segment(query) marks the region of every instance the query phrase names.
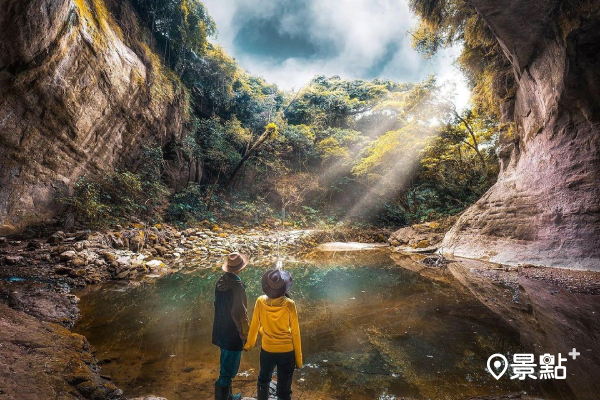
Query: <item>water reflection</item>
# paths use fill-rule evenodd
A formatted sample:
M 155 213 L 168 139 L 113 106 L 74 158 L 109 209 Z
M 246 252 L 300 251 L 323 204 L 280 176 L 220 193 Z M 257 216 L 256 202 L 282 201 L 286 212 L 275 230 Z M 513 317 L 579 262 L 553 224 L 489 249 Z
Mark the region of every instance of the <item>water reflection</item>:
M 297 302 L 302 330 L 305 367 L 295 374 L 295 393 L 311 399 L 391 399 L 398 398 L 429 399 L 463 399 L 471 396 L 519 392 L 538 393 L 537 383 L 493 379 L 484 369 L 488 356 L 497 352 L 509 354 L 522 350 L 518 333 L 485 307 L 447 273 L 426 277 L 408 268 L 399 267 L 385 252 L 369 252 L 287 264 L 294 277 L 293 297 Z M 218 365 L 217 349 L 210 344 L 213 313 L 213 292 L 220 270 L 199 268 L 190 274 L 176 273 L 136 287 L 108 284 L 80 293 L 82 318 L 75 331 L 87 336 L 103 366 L 101 370 L 129 395 L 157 394 L 172 399 L 210 399 Z M 246 395 L 253 395 L 258 367 L 258 350 L 244 354 L 237 386 Z M 269 266 L 254 264 L 242 273 L 251 307 L 260 293 L 260 276 Z

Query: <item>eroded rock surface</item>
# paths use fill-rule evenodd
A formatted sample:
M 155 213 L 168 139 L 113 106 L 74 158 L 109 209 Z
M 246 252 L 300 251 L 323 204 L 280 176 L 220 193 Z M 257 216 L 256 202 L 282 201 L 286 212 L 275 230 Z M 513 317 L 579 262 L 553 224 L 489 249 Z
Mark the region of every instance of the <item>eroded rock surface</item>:
M 4 303 L 16 310 L 22 311 L 43 321 L 56 323 L 64 326 L 68 328 L 72 328 L 75 320 L 79 317 L 79 311 L 78 306 L 79 300 L 76 296 L 69 294 L 61 294 L 47 289 L 47 285 L 33 282 L 15 282 L 10 284 L 6 284 L 0 281 L 0 303 Z
M 110 0 L 0 0 L 0 89 L 0 223 L 0 234 L 14 233 L 30 224 L 45 221 L 57 212 L 57 197 L 68 191 L 75 179 L 84 174 L 100 174 L 126 163 L 133 167 L 141 148 L 152 139 L 163 143 L 181 134 L 186 119 L 185 94 L 176 77 L 162 66 L 159 59 L 142 39 L 151 36 L 141 28 L 129 3 Z
M 18 399 L 39 400 L 58 399 L 63 400 L 87 398 L 92 399 L 117 399 L 123 393 L 109 381 L 100 377 L 98 367 L 86 339 L 82 336 L 71 332 L 66 328 L 50 322 L 45 322 L 0 303 L 0 385 L 0 397 L 8 399 Z
M 514 264 L 527 263 L 581 269 L 600 269 L 600 57 L 600 3 L 589 1 L 561 7 L 562 2 L 555 0 L 529 2 L 514 0 L 469 0 L 488 23 L 514 67 L 518 87 L 514 99 L 501 106 L 505 122 L 514 122 L 514 127 L 502 135 L 500 148 L 501 170 L 497 183 L 474 205 L 463 214 L 444 240 L 443 246 L 454 250 L 455 255 L 490 259 L 497 262 Z

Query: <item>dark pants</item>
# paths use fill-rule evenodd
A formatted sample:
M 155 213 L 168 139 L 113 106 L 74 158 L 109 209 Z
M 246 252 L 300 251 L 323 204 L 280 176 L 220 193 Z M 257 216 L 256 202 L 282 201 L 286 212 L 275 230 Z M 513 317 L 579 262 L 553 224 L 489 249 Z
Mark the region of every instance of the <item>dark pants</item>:
M 232 379 L 237 375 L 239 369 L 241 358 L 241 351 L 233 351 L 222 349 L 220 349 L 220 374 L 218 379 L 216 382 L 216 386 L 221 387 L 230 387 L 232 383 Z
M 294 351 L 285 353 L 271 353 L 261 349 L 260 358 L 260 371 L 257 384 L 268 387 L 271 381 L 273 372 L 277 367 L 277 389 L 276 394 L 278 399 L 285 400 L 290 400 L 292 391 L 291 388 L 293 375 L 295 368 L 295 362 Z

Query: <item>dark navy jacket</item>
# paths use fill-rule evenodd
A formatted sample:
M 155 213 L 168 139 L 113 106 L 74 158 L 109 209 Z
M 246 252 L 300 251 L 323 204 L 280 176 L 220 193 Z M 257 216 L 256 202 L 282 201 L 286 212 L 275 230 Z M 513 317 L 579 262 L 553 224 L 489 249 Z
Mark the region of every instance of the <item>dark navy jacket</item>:
M 246 341 L 249 328 L 249 323 L 247 313 L 247 299 L 244 285 L 240 278 L 236 275 L 231 273 L 225 273 L 219 279 L 215 288 L 215 312 L 212 336 L 212 343 L 223 349 L 233 351 L 241 351 Z

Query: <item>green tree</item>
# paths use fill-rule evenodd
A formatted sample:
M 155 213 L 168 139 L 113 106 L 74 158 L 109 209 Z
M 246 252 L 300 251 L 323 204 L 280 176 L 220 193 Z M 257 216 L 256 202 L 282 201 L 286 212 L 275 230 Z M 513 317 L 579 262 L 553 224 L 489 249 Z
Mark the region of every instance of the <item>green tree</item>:
M 360 79 L 354 80 L 344 80 L 337 76 L 329 77 L 317 76 L 299 94 L 295 102 L 286 110 L 285 114 L 290 124 L 295 125 L 303 124 L 312 126 L 319 129 L 334 128 L 351 128 L 354 123 L 355 117 L 368 111 L 374 107 L 376 103 L 390 92 L 402 86 L 390 80 L 377 79 L 370 81 Z
M 163 55 L 164 62 L 170 66 L 180 75 L 196 60 L 198 55 L 203 54 L 208 42 L 207 38 L 216 33 L 216 26 L 203 3 L 198 0 L 132 0 L 134 6 L 143 20 L 151 30 Z
M 498 106 L 502 101 L 513 97 L 515 93 L 515 80 L 511 65 L 501 49 L 500 45 L 483 19 L 467 0 L 410 0 L 411 9 L 420 17 L 420 25 L 412 32 L 413 46 L 427 56 L 433 55 L 439 48 L 456 44 L 461 44 L 463 48 L 458 63 L 468 79 L 473 89 L 473 100 L 476 108 L 481 107 L 490 111 L 497 117 L 499 113 Z
M 392 93 L 373 109 L 373 113 L 384 113 L 395 118 L 395 129 L 388 131 L 371 142 L 351 170 L 355 176 L 363 181 L 372 193 L 385 198 L 391 198 L 402 207 L 410 222 L 429 217 L 433 211 L 438 215 L 458 212 L 474 201 L 492 184 L 497 172 L 497 160 L 495 154 L 498 130 L 498 120 L 492 115 L 470 110 L 459 113 L 451 102 L 445 99 L 434 79 L 430 78 L 406 91 Z
M 228 187 L 232 183 L 240 169 L 244 164 L 254 153 L 260 146 L 268 140 L 273 140 L 278 134 L 278 128 L 275 123 L 271 122 L 265 126 L 264 132 L 249 146 L 239 161 L 234 168 L 229 177 L 227 185 Z

